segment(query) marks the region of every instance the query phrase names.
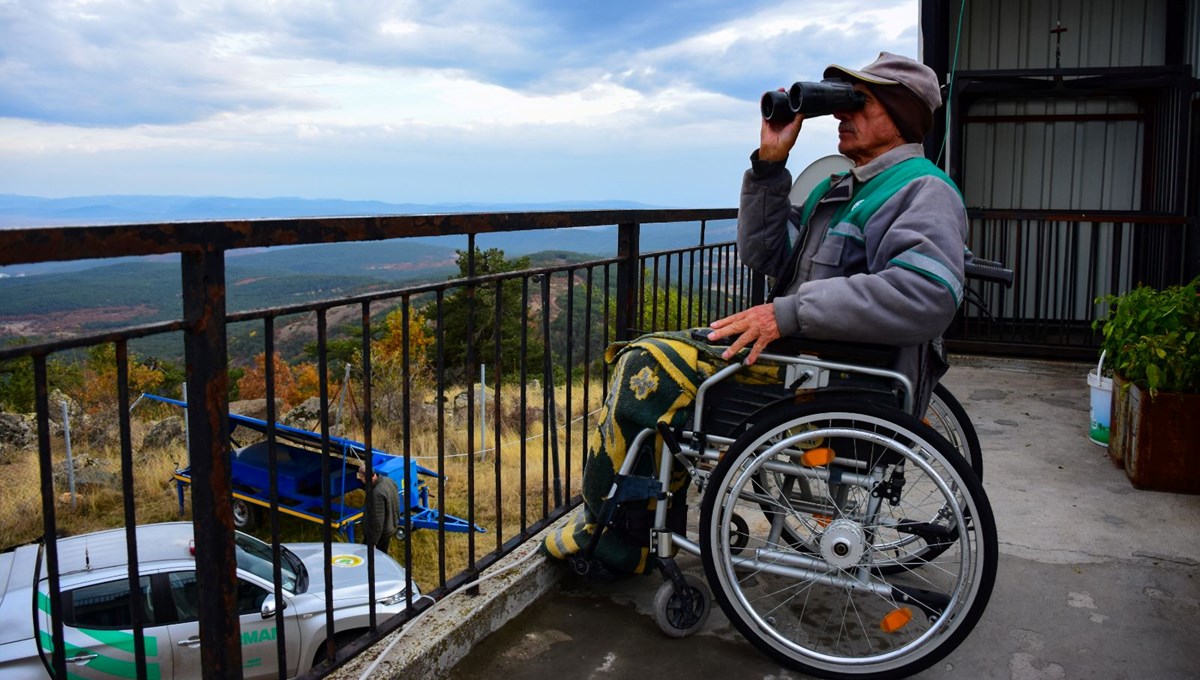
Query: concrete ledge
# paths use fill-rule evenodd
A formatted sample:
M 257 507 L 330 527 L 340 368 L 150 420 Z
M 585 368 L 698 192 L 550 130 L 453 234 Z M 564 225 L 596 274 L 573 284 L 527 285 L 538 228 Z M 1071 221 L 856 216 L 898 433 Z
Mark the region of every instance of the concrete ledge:
M 569 520 L 570 515 L 528 541 L 484 573 L 479 595 L 469 595 L 461 589 L 447 596 L 402 629 L 383 639 L 358 657 L 348 662 L 329 677 L 341 680 L 357 680 L 369 670 L 369 678 L 444 678 L 476 643 L 500 628 L 559 583 L 566 567 L 562 563 L 538 554 L 542 536 Z M 519 562 L 518 566 L 493 578 L 487 577 Z

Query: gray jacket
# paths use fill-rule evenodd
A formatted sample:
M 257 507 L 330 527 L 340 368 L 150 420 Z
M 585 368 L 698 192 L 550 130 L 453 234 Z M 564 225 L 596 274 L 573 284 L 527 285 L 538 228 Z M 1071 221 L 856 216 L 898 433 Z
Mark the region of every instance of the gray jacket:
M 903 162 L 924 157 L 921 144 L 905 144 L 838 178 L 816 205 L 806 225 L 801 224 L 802 207 L 791 204 L 788 195 L 793 181 L 783 162 L 762 162 L 752 155 L 752 167 L 743 178 L 738 230 L 738 255 L 747 266 L 777 280 L 772 301 L 781 334 L 833 340 L 887 344 L 902 348 L 894 367 L 915 382 L 918 413 L 923 412 L 931 390 L 946 368 L 940 337 L 953 318 L 962 296 L 964 251 L 967 225 L 965 208 L 956 187 L 936 169 L 875 194 L 877 199 L 886 199 L 866 215 L 854 216 L 862 195 L 868 193 L 869 182 Z M 926 163 L 919 159 L 906 168 Z

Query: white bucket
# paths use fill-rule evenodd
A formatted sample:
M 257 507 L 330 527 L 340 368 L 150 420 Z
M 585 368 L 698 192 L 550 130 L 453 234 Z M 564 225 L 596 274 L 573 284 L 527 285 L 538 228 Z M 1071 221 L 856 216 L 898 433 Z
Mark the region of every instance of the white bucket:
M 1112 378 L 1102 377 L 1102 369 L 1105 355 L 1103 351 L 1096 369 L 1088 373 L 1087 379 L 1090 389 L 1090 422 L 1089 437 L 1092 442 L 1098 445 L 1108 447 L 1111 417 L 1112 391 Z

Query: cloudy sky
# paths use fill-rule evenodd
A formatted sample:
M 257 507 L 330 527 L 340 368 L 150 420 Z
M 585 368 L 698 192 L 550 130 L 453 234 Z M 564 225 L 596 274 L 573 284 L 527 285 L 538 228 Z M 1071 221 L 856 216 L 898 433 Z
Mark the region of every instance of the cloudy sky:
M 54 197 L 99 194 L 164 194 L 363 199 L 415 203 L 627 200 L 672 207 L 728 207 L 736 205 L 740 176 L 758 139 L 758 100 L 764 90 L 818 78 L 826 64 L 866 65 L 883 49 L 917 57 L 918 0 L 862 1 L 760 0 L 0 0 L 0 193 Z M 790 164 L 794 170 L 836 149 L 834 121 L 829 117 L 808 122 Z

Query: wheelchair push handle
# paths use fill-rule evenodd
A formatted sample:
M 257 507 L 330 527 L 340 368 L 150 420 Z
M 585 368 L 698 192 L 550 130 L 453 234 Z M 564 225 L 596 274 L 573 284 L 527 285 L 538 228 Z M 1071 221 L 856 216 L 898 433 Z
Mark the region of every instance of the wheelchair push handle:
M 1009 289 L 1012 285 L 1014 273 L 1012 269 L 1004 267 L 1002 263 L 977 257 L 970 257 L 965 264 L 964 270 L 967 278 L 1002 284 Z

